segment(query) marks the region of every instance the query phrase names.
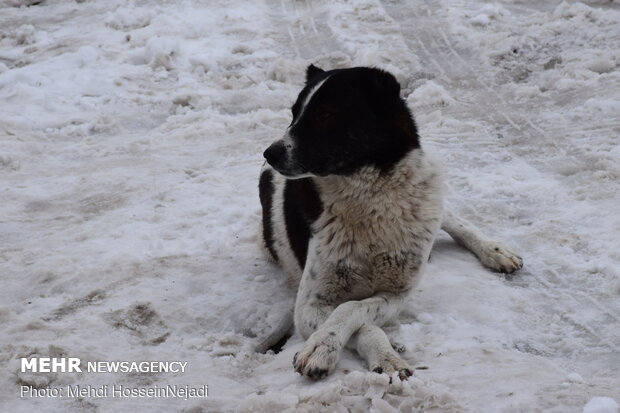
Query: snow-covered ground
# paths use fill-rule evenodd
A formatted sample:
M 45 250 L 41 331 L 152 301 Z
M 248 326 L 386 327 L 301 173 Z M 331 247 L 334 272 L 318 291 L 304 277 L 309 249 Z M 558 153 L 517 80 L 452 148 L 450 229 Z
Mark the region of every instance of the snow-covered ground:
M 209 412 L 395 412 L 616 412 L 620 396 L 620 101 L 620 6 L 616 1 L 590 0 L 584 3 L 524 0 L 510 1 L 246 0 L 175 1 L 159 0 L 43 0 L 0 0 L 0 405 L 3 412 L 85 412 L 156 411 Z M 291 360 L 303 341 L 295 334 L 280 353 L 255 354 L 256 337 L 290 315 L 293 295 L 278 268 L 264 260 L 255 237 L 260 215 L 256 182 L 264 148 L 281 135 L 290 120 L 289 108 L 302 85 L 304 67 L 311 62 L 327 68 L 366 65 L 384 67 L 396 74 L 419 125 L 423 144 L 438 151 L 444 159 L 451 207 L 523 255 L 526 268 L 511 277 L 491 273 L 443 234 L 437 241 L 427 273 L 391 335 L 407 348 L 403 356 L 418 369 L 408 382 L 389 385 L 386 377 L 369 372 L 356 355 L 345 351 L 335 373 L 322 382 L 310 382 L 293 372 Z M 87 360 L 187 360 L 185 374 L 72 373 L 36 374 L 19 372 L 19 358 L 33 355 L 78 357 Z M 209 385 L 208 399 L 19 398 L 20 386 L 57 387 L 69 385 L 123 384 L 128 386 Z

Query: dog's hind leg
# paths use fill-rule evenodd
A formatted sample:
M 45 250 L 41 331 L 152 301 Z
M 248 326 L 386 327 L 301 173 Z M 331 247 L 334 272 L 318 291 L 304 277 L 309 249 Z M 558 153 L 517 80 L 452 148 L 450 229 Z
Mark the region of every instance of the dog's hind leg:
M 500 243 L 489 239 L 479 230 L 469 222 L 459 217 L 445 209 L 441 228 L 445 231 L 458 243 L 476 255 L 483 265 L 493 270 L 505 273 L 511 273 L 522 268 L 523 264 L 522 258 Z
M 311 331 L 317 329 L 308 338 L 302 350 L 295 355 L 293 363 L 296 371 L 313 379 L 319 379 L 327 375 L 335 368 L 342 348 L 348 343 L 350 338 L 364 326 L 369 325 L 379 326 L 397 318 L 407 293 L 398 294 L 380 293 L 369 298 L 357 301 L 347 301 L 337 306 L 330 314 L 328 306 L 321 306 L 319 302 L 307 303 L 301 308 L 296 308 L 296 325 L 304 337 Z M 357 339 L 356 347 L 360 348 L 363 357 L 368 357 L 369 367 L 373 368 L 384 367 L 374 359 L 390 352 L 398 358 L 385 334 L 380 328 L 364 327 Z M 392 367 L 385 366 L 386 372 L 391 368 L 401 370 L 409 369 L 405 364 L 395 363 Z

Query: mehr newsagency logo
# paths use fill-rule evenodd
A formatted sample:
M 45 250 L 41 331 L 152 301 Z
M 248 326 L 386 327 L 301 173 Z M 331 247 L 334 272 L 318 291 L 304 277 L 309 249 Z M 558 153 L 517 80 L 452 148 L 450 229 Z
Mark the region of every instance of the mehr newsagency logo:
M 21 386 L 20 397 L 82 398 L 86 397 L 97 398 L 105 398 L 109 397 L 118 398 L 179 398 L 184 399 L 208 397 L 208 385 L 193 386 L 172 384 L 168 385 L 142 387 L 116 384 L 95 386 L 78 384 L 55 387 L 50 386 L 38 388 L 25 385 Z M 79 358 L 67 357 L 35 357 L 31 358 L 21 358 L 21 373 L 29 373 L 158 373 L 184 373 L 188 363 L 183 361 L 90 361 L 83 363 Z

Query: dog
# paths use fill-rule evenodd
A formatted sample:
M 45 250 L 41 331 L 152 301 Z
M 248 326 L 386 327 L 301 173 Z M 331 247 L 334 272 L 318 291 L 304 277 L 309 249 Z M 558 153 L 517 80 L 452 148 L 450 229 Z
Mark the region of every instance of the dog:
M 441 227 L 457 242 L 474 253 L 484 265 L 494 270 L 509 273 L 522 268 L 522 259 L 500 243 L 490 240 L 472 225 L 442 208 L 442 174 L 439 162 L 422 149 L 412 114 L 400 94 L 400 85 L 393 75 L 377 68 L 359 67 L 326 71 L 311 64 L 306 70 L 306 83 L 292 107 L 292 121 L 283 137 L 264 150 L 265 163 L 259 178 L 259 193 L 262 210 L 262 241 L 269 257 L 281 266 L 297 286 L 293 324 L 306 341 L 302 349 L 294 357 L 293 364 L 296 372 L 313 379 L 321 379 L 333 371 L 345 345 L 355 350 L 366 362 L 370 371 L 398 376 L 403 381 L 412 375 L 413 369 L 398 355 L 381 326 L 396 319 L 422 274 L 437 233 Z

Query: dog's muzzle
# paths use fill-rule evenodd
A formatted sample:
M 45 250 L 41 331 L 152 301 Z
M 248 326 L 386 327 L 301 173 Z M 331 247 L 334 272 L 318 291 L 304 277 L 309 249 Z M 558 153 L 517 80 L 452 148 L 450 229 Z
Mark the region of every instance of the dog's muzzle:
M 264 151 L 263 155 L 269 164 L 277 170 L 283 169 L 287 159 L 287 151 L 285 146 L 282 141 L 277 141 L 270 146 Z

